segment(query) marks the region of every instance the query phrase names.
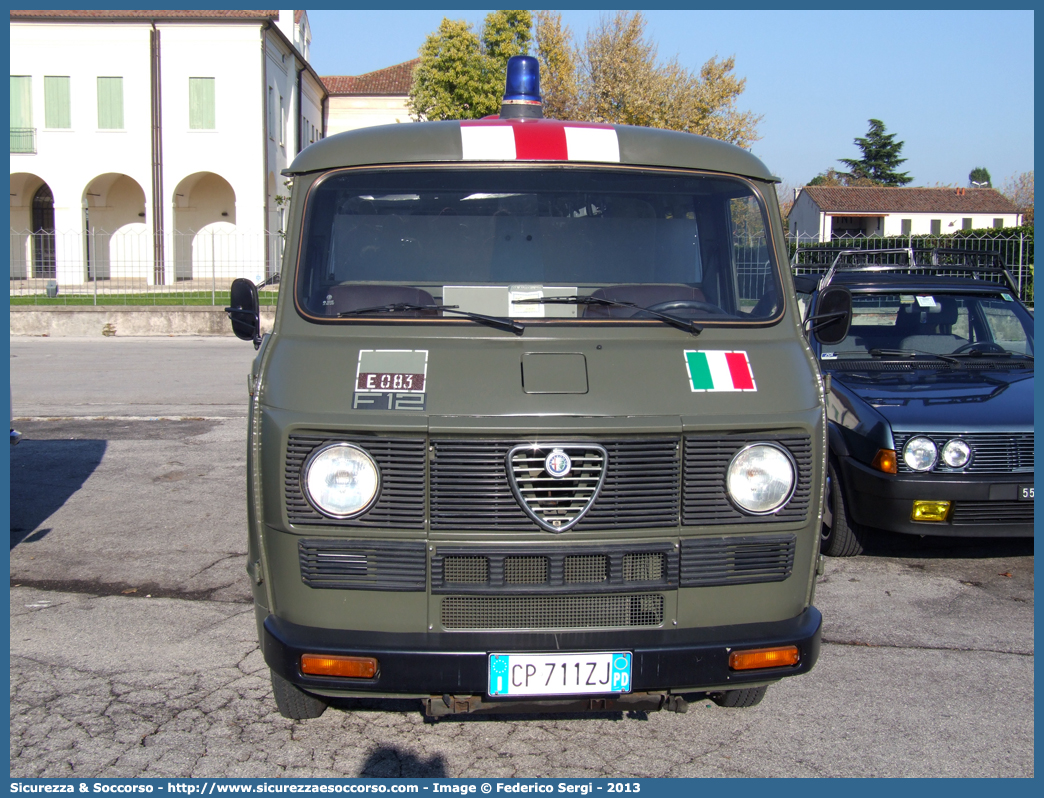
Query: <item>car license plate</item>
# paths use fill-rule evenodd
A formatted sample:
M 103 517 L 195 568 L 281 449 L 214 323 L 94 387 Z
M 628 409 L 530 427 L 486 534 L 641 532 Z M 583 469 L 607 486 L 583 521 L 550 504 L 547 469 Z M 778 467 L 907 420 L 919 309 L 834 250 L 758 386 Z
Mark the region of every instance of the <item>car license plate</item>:
M 1021 501 L 1032 501 L 1034 498 L 1034 489 L 1033 485 L 1018 485 L 1018 499 Z
M 631 668 L 632 656 L 630 652 L 604 652 L 600 653 L 506 654 L 490 654 L 488 667 L 490 696 L 546 696 L 588 694 L 625 693 L 631 690 Z

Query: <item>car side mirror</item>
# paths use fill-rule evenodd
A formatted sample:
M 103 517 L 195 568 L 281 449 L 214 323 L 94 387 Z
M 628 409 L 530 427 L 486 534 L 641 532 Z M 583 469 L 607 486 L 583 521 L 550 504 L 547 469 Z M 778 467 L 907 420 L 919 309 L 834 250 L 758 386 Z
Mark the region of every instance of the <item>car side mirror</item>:
M 809 318 L 812 331 L 820 343 L 830 345 L 840 343 L 848 334 L 851 322 L 852 310 L 852 299 L 850 291 L 842 286 L 832 285 L 820 290 L 812 314 Z
M 230 307 L 225 308 L 231 323 L 234 334 L 242 340 L 253 341 L 256 350 L 261 344 L 260 326 L 259 301 L 257 286 L 248 278 L 237 278 L 232 283 L 230 290 Z

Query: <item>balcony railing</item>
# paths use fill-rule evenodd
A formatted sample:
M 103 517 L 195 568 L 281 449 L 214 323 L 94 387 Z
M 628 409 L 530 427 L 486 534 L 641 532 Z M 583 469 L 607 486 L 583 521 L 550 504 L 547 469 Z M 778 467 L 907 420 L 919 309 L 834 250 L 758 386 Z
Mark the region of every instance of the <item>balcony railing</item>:
M 36 154 L 36 128 L 11 128 L 10 130 L 11 135 L 10 144 L 10 153 L 25 153 Z

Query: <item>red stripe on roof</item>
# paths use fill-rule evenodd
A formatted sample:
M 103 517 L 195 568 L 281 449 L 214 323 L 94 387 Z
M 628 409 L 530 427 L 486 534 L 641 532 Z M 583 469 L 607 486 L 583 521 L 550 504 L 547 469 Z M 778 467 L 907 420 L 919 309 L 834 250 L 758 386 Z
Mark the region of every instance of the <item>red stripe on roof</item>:
M 564 125 L 537 125 L 518 125 L 514 126 L 516 158 L 520 160 L 568 160 L 568 153 Z

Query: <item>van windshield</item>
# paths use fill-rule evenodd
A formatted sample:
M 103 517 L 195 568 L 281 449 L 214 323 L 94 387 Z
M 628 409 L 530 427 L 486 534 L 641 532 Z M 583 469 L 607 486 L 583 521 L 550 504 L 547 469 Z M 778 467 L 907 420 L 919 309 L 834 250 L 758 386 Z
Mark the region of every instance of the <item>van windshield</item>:
M 750 184 L 735 178 L 663 171 L 507 166 L 495 168 L 359 169 L 331 173 L 308 194 L 296 299 L 300 312 L 312 320 L 403 317 L 460 318 L 438 309 L 443 305 L 464 311 L 527 320 L 540 319 L 653 320 L 642 308 L 705 322 L 768 321 L 782 312 L 780 280 L 764 206 Z

